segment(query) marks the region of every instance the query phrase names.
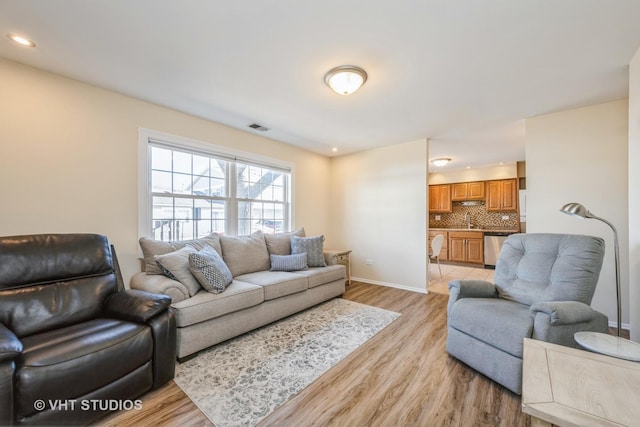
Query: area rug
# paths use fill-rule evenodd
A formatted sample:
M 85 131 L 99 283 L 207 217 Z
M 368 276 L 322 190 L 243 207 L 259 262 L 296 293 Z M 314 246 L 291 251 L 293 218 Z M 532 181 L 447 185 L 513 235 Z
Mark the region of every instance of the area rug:
M 217 427 L 238 426 L 253 426 L 272 412 L 396 319 L 400 314 L 385 310 L 337 298 L 203 351 L 193 359 L 177 365 L 175 379 L 177 384 Z

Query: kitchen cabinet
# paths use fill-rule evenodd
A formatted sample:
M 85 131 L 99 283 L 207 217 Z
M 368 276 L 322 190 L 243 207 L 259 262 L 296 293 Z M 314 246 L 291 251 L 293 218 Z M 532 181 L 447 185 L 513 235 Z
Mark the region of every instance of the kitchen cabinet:
M 449 232 L 449 242 L 448 246 L 449 252 L 449 261 L 464 262 L 469 263 L 484 264 L 483 232 L 475 232 L 471 231 L 457 232 Z
M 451 185 L 449 184 L 443 184 L 439 185 L 429 185 L 429 213 L 447 213 L 452 212 Z
M 501 180 L 487 181 L 487 197 L 486 208 L 488 212 L 503 211 L 517 211 L 517 182 L 515 178 L 513 179 Z
M 448 260 L 448 231 L 433 230 L 428 231 L 428 253 L 431 247 L 431 243 L 434 237 L 440 234 L 444 235 L 443 245 L 439 254 L 439 261 Z
M 452 200 L 455 201 L 478 200 L 483 200 L 485 197 L 485 181 L 480 181 L 478 182 L 468 182 L 458 183 L 452 184 Z

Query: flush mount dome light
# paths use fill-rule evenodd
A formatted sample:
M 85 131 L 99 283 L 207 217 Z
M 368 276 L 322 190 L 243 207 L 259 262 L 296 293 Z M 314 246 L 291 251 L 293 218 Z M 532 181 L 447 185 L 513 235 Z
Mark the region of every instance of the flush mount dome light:
M 438 167 L 441 167 L 447 164 L 451 161 L 451 158 L 439 158 L 431 160 L 431 163 Z
M 341 95 L 349 95 L 357 91 L 367 80 L 367 73 L 362 69 L 356 66 L 346 65 L 333 68 L 325 75 L 324 81 L 332 90 Z
M 14 42 L 23 46 L 28 47 L 35 47 L 35 43 L 32 41 L 22 36 L 15 34 L 7 34 L 7 37 Z

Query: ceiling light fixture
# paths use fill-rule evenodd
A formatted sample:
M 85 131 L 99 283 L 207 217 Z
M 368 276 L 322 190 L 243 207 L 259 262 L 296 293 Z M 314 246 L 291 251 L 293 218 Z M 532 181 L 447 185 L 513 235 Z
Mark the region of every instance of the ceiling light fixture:
M 367 80 L 367 74 L 363 69 L 356 66 L 348 65 L 336 67 L 326 73 L 324 80 L 327 85 L 338 94 L 343 95 L 349 95 L 357 91 Z
M 34 47 L 36 46 L 34 42 L 22 36 L 15 34 L 7 34 L 7 37 L 14 42 L 21 45 L 21 46 L 30 47 Z
M 444 166 L 450 162 L 451 160 L 451 158 L 437 158 L 432 160 L 431 159 L 431 163 L 438 167 L 440 167 Z

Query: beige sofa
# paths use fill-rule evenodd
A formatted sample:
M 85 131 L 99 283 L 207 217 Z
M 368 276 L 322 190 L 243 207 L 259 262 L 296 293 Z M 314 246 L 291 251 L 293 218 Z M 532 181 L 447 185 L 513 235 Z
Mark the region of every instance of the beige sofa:
M 194 356 L 199 351 L 216 344 L 343 294 L 345 289 L 346 267 L 336 264 L 335 253 L 321 253 L 325 266 L 312 266 L 307 269 L 295 271 L 270 271 L 272 255 L 290 255 L 292 236 L 304 237 L 304 230 L 270 235 L 258 232 L 248 236 L 235 237 L 213 234 L 197 240 L 176 242 L 162 242 L 144 238 L 139 240 L 144 256 L 144 271 L 133 276 L 130 284 L 131 288 L 171 296 L 177 324 L 177 358 L 182 361 Z M 172 265 L 171 272 L 164 271 L 157 260 L 165 264 L 166 257 L 176 257 L 179 251 L 201 250 L 209 245 L 218 252 L 233 275 L 233 280 L 223 292 L 216 294 L 203 289 L 190 273 Z M 311 238 L 295 240 L 303 243 Z M 177 280 L 167 277 L 173 273 Z

